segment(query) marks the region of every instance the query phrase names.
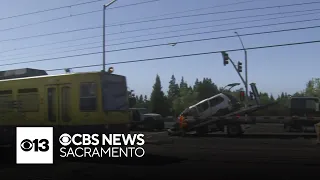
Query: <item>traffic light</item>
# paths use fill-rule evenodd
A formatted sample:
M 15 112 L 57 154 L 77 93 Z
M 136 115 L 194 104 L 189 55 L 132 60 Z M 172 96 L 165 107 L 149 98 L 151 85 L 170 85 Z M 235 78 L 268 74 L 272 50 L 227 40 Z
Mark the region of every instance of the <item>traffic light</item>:
M 221 52 L 222 54 L 224 67 L 225 66 L 229 63 L 229 57 L 227 53 L 223 51 Z
M 250 92 L 250 99 L 253 100 L 254 98 L 254 93 L 252 92 Z
M 242 72 L 242 63 L 240 62 L 238 62 L 238 68 L 237 66 L 238 72 Z
M 245 92 L 244 91 L 240 91 L 240 101 L 244 101 L 245 99 Z

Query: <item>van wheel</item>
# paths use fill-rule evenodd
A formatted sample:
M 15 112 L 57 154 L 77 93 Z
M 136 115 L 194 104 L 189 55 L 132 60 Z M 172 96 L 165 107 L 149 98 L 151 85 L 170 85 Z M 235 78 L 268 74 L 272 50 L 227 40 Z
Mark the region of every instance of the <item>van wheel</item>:
M 229 137 L 235 137 L 239 136 L 244 132 L 242 132 L 240 124 L 231 124 L 227 126 L 227 133 Z

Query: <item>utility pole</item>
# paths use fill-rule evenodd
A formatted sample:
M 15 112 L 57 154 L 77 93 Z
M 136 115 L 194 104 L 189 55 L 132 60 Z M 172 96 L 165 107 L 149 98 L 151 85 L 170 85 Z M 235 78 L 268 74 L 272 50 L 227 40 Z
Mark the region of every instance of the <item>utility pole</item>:
M 245 48 L 242 40 L 240 36 L 236 31 L 235 33 L 238 37 L 240 41 L 244 51 L 245 59 L 245 83 L 246 81 L 245 86 L 246 93 L 245 100 L 245 105 L 247 108 L 248 104 L 248 67 L 247 56 L 247 52 L 246 48 Z
M 105 63 L 106 65 L 105 58 L 105 12 L 106 8 L 115 2 L 117 0 L 114 0 L 108 3 L 109 4 L 104 4 L 103 7 L 103 72 L 105 72 Z

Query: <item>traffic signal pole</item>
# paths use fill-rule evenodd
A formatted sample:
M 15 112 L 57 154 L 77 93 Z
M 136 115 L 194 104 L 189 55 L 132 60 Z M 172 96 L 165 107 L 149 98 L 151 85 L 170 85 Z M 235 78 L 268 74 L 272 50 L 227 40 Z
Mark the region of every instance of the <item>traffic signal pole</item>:
M 246 80 L 244 79 L 240 73 L 241 71 L 242 73 L 242 63 L 240 62 L 238 62 L 238 68 L 229 56 L 225 51 L 223 51 L 221 52 L 223 59 L 223 63 L 225 67 L 229 62 L 229 60 L 232 64 L 234 68 L 238 74 L 244 85 L 245 86 L 246 94 L 244 98 L 245 100 L 245 107 L 248 107 L 248 92 L 247 75 L 247 70 L 246 73 Z M 246 64 L 246 71 L 247 69 L 247 62 Z
M 246 86 L 247 83 L 246 82 L 238 70 L 237 66 L 235 64 L 229 56 L 229 59 L 233 66 L 235 70 L 238 74 L 242 81 L 245 86 Z
M 249 94 L 248 89 L 248 69 L 247 56 L 247 52 L 246 48 L 245 48 L 242 40 L 240 36 L 236 31 L 235 33 L 239 39 L 243 48 L 245 57 L 245 83 L 246 81 L 245 86 L 246 93 L 245 100 L 245 104 L 247 108 L 249 98 L 248 97 L 248 92 Z

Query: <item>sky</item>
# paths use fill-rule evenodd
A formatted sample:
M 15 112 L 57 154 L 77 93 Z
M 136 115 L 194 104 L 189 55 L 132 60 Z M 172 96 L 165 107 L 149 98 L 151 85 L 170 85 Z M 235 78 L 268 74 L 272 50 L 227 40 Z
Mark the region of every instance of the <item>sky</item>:
M 126 6 L 150 0 L 116 0 L 106 11 L 106 51 L 159 44 L 167 44 L 184 41 L 235 35 L 236 30 L 240 35 L 244 34 L 320 25 L 319 20 L 310 21 L 319 18 L 320 10 L 320 3 L 303 5 L 260 9 L 263 7 L 276 6 L 312 2 L 316 0 L 259 0 L 243 3 L 247 0 L 163 0 L 131 6 Z M 48 70 L 98 64 L 102 64 L 102 53 L 65 58 L 55 58 L 59 57 L 102 52 L 102 28 L 23 39 L 18 38 L 102 26 L 102 11 L 103 5 L 111 1 L 103 0 L 94 3 L 76 6 L 29 15 L 7 18 L 17 15 L 90 1 L 86 0 L 1 0 L 0 13 L 0 65 L 2 70 L 25 68 L 32 68 Z M 255 82 L 259 91 L 271 93 L 276 96 L 282 92 L 293 93 L 304 89 L 307 81 L 313 78 L 319 77 L 318 73 L 320 65 L 318 58 L 320 54 L 318 43 L 310 44 L 253 50 L 248 50 L 248 83 Z M 116 74 L 126 75 L 128 87 L 134 90 L 136 94 L 150 95 L 157 73 L 161 79 L 163 90 L 167 92 L 169 82 L 173 73 L 178 81 L 183 77 L 188 83 L 193 84 L 196 79 L 211 78 L 219 87 L 241 81 L 231 64 L 224 66 L 221 53 L 176 58 L 164 59 L 153 61 L 112 65 L 107 65 L 106 68 L 113 66 Z M 106 52 L 106 63 L 182 55 L 237 49 L 242 47 L 238 37 L 227 38 L 189 43 L 179 43 L 174 46 L 169 45 L 121 51 Z M 306 41 L 320 40 L 319 28 L 301 30 L 241 37 L 246 48 Z M 244 63 L 244 51 L 229 52 L 230 58 L 236 62 L 240 61 Z M 73 69 L 72 72 L 100 71 L 102 66 Z M 52 59 L 45 61 L 10 65 L 6 64 L 37 60 L 41 59 Z M 23 26 L 61 17 L 62 19 L 34 25 Z M 98 10 L 98 12 L 76 16 L 72 15 Z M 281 25 L 266 26 L 253 28 L 251 26 L 267 25 L 281 23 Z M 48 71 L 49 74 L 60 74 L 65 72 L 61 71 Z M 151 20 L 147 22 L 125 24 L 125 22 L 133 22 Z M 235 12 L 229 12 L 242 9 L 255 9 Z M 293 21 L 301 21 L 298 23 L 282 24 Z M 180 37 L 163 38 L 163 37 L 178 36 Z M 295 11 L 305 11 L 287 14 Z M 33 48 L 27 48 L 31 46 L 38 46 Z

